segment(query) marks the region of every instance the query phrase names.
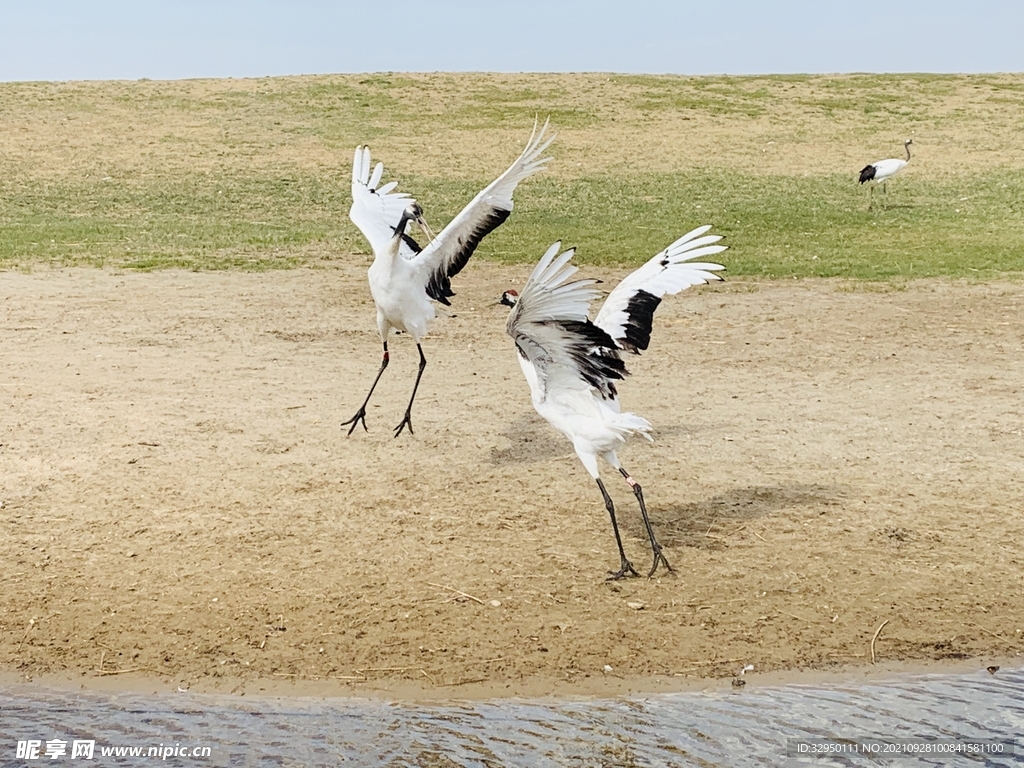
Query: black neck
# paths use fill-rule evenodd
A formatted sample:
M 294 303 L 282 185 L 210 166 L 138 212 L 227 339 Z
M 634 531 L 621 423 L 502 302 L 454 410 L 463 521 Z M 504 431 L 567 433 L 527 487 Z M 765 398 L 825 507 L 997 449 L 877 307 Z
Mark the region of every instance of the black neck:
M 407 223 L 409 222 L 412 217 L 410 217 L 407 211 L 403 211 L 402 216 L 398 224 L 395 228 L 395 237 L 400 238 L 404 236 Z

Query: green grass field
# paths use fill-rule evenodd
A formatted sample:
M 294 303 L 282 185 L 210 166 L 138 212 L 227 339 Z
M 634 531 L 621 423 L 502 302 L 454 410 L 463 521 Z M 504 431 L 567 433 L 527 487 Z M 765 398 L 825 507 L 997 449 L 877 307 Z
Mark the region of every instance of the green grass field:
M 218 81 L 0 84 L 0 268 L 22 269 L 45 265 L 91 265 L 135 269 L 163 268 L 264 270 L 325 263 L 367 253 L 367 244 L 348 219 L 351 148 L 366 141 L 404 190 L 416 195 L 436 229 L 515 158 L 536 115 L 550 116 L 558 135 L 550 171 L 523 184 L 516 193 L 516 213 L 478 249 L 478 258 L 508 262 L 533 262 L 555 238 L 577 247 L 581 263 L 624 265 L 639 263 L 695 225 L 711 222 L 730 246 L 725 258 L 730 275 L 771 278 L 808 276 L 894 279 L 934 276 L 987 278 L 1024 275 L 1024 148 L 1018 138 L 1024 121 L 1024 76 L 892 76 L 705 78 L 586 75 L 379 75 Z M 866 162 L 899 155 L 905 135 L 914 135 L 914 160 L 889 186 L 888 207 L 867 208 L 867 190 L 856 185 L 856 174 Z

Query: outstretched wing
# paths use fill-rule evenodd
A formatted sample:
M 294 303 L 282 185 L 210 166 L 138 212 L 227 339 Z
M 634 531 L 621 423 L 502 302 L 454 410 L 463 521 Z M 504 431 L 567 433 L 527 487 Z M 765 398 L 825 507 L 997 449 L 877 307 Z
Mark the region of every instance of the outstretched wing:
M 556 242 L 548 250 L 533 271 L 507 321 L 506 331 L 515 341 L 519 354 L 531 363 L 536 374 L 541 400 L 545 399 L 549 389 L 566 390 L 593 387 L 607 400 L 616 396 L 614 381 L 623 379 L 627 372 L 613 340 L 606 332 L 589 321 L 588 316 L 590 302 L 600 294 L 591 286 L 598 281 L 591 279 L 567 281 L 578 269 L 569 264 L 575 249 L 570 249 L 559 255 L 560 242 Z
M 428 280 L 426 289 L 431 298 L 449 306 L 448 297 L 453 295 L 449 280 L 463 268 L 482 239 L 507 219 L 513 208 L 513 194 L 519 182 L 542 170 L 550 158 L 540 156 L 554 139 L 554 135 L 544 139 L 548 126 L 547 120 L 538 133 L 536 124 L 524 151 L 506 171 L 482 191 L 430 242 L 414 260 L 427 271 Z
M 711 225 L 705 225 L 686 234 L 625 278 L 608 296 L 593 323 L 608 333 L 619 347 L 637 353 L 648 348 L 654 313 L 664 295 L 674 294 L 692 286 L 723 279 L 713 272 L 724 269 L 722 265 L 711 263 L 693 263 L 691 259 L 709 256 L 725 251 L 727 246 L 715 245 L 722 236 L 705 234 Z
M 352 205 L 350 209 L 350 218 L 368 240 L 374 252 L 385 249 L 392 237 L 406 207 L 415 201 L 409 194 L 392 191 L 398 186 L 396 181 L 379 186 L 384 170 L 383 164 L 378 162 L 371 172 L 371 157 L 369 146 L 356 147 L 353 164 L 352 181 Z M 410 236 L 404 235 L 400 253 L 407 258 L 419 253 L 421 248 Z

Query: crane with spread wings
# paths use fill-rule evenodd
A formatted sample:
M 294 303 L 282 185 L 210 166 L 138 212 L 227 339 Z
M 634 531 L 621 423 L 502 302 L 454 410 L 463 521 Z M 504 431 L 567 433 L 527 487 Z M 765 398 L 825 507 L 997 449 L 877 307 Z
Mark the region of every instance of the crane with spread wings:
M 395 191 L 397 181 L 380 185 L 384 170 L 381 162 L 371 169 L 370 149 L 364 145 L 356 149 L 353 163 L 351 219 L 369 241 L 374 253 L 374 260 L 368 271 L 369 286 L 376 307 L 378 331 L 383 345 L 382 362 L 369 392 L 355 415 L 340 426 L 349 426 L 349 436 L 360 422 L 366 431 L 366 408 L 374 390 L 389 362 L 388 337 L 392 329 L 409 333 L 416 343 L 419 354 L 419 367 L 412 394 L 403 419 L 395 429 L 395 438 L 407 427 L 412 434 L 412 407 L 426 363 L 421 341 L 435 315 L 434 301 L 450 306 L 451 278 L 463 269 L 483 238 L 507 219 L 513 210 L 513 193 L 520 182 L 543 169 L 551 158 L 541 156 L 555 137 L 546 137 L 548 126 L 546 122 L 538 131 L 537 123 L 523 152 L 507 170 L 478 194 L 448 225 L 435 236 L 424 219 L 421 206 L 408 194 Z M 406 230 L 410 222 L 416 222 L 429 240 L 422 248 Z
M 723 265 L 691 261 L 725 251 L 726 246 L 716 244 L 722 237 L 706 234 L 711 226 L 702 226 L 686 234 L 621 281 L 608 296 L 593 322 L 589 318 L 590 303 L 600 295 L 593 279 L 570 280 L 578 268 L 570 264 L 574 248 L 559 254 L 561 243 L 554 243 L 536 266 L 520 294 L 511 289 L 503 294 L 500 302 L 512 307 L 505 328 L 516 344 L 519 363 L 530 388 L 533 404 L 537 412 L 571 441 L 579 459 L 597 483 L 610 516 L 620 557 L 620 569 L 609 574 L 612 580 L 638 574 L 624 551 L 611 498 L 599 475 L 598 457 L 620 472 L 637 498 L 654 557 L 648 577 L 652 576 L 660 564 L 673 571 L 654 534 L 640 485 L 623 467 L 616 452 L 630 434 L 638 434 L 650 440 L 651 422 L 631 412 L 621 412 L 616 384 L 628 374 L 621 354 L 628 351 L 637 354 L 649 347 L 654 312 L 664 297 L 696 285 L 722 280 L 716 273 Z

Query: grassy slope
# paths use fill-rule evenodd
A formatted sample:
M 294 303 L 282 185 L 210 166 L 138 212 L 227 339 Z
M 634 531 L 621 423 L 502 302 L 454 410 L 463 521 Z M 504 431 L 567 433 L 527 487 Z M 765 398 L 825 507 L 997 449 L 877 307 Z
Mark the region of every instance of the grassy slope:
M 535 114 L 548 115 L 559 132 L 551 172 L 525 183 L 517 193 L 517 213 L 480 247 L 480 258 L 532 262 L 555 238 L 579 247 L 580 261 L 629 265 L 643 260 L 691 227 L 708 221 L 729 238 L 729 274 L 763 276 L 844 276 L 880 278 L 944 275 L 989 276 L 1024 273 L 1024 148 L 1017 139 L 1024 117 L 1024 76 L 887 76 L 704 78 L 589 75 L 452 75 L 316 77 L 218 81 L 0 84 L 0 267 L 85 263 L 141 268 L 163 267 L 266 269 L 366 254 L 366 244 L 347 218 L 351 147 L 366 141 L 406 191 L 415 192 L 435 226 L 442 224 L 516 156 Z M 906 135 L 914 135 L 915 160 L 889 188 L 889 208 L 869 211 L 855 174 L 868 161 L 899 155 Z

